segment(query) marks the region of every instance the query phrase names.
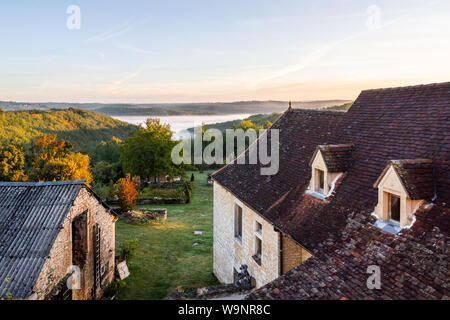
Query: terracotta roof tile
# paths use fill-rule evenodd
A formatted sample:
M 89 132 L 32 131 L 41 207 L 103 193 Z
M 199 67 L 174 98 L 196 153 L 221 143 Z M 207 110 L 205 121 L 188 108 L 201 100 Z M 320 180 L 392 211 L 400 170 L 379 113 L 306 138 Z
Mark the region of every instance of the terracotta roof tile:
M 398 236 L 383 234 L 369 223 L 367 216 L 359 214 L 350 215 L 341 239 L 323 242 L 321 250 L 327 254 L 323 258 L 313 257 L 281 277 L 252 293 L 247 299 L 339 299 L 344 296 L 348 299 L 358 300 L 363 299 L 442 299 L 450 295 L 450 284 L 448 280 L 448 272 L 450 265 L 449 238 L 450 208 L 441 206 L 435 205 L 430 208 L 423 207 L 420 211 L 416 213 L 417 220 L 411 229 L 406 229 Z M 381 289 L 368 289 L 367 280 L 371 274 L 367 272 L 367 268 L 374 265 L 379 266 L 381 274 Z
M 282 231 L 315 255 L 299 268 L 307 268 L 314 276 L 315 268 L 323 269 L 323 274 L 316 273 L 316 277 L 334 279 L 326 292 L 312 293 L 301 286 L 288 283 L 280 279 L 284 286 L 278 286 L 284 293 L 283 298 L 290 296 L 299 298 L 304 291 L 304 298 L 324 296 L 328 298 L 355 297 L 365 295 L 367 291 L 357 286 L 362 280 L 361 262 L 382 263 L 389 271 L 401 270 L 404 274 L 409 267 L 415 273 L 437 271 L 425 261 L 427 257 L 434 261 L 424 248 L 432 247 L 435 239 L 429 237 L 435 227 L 448 230 L 448 209 L 443 209 L 450 199 L 450 133 L 448 126 L 450 115 L 450 82 L 421 86 L 363 91 L 348 112 L 344 114 L 294 110 L 288 110 L 272 127 L 280 129 L 280 171 L 274 177 L 260 176 L 258 165 L 229 165 L 213 175 L 214 179 Z M 422 233 L 407 233 L 395 241 L 400 241 L 420 259 L 410 258 L 410 252 L 390 246 L 392 236 L 368 225 L 367 220 L 377 203 L 377 190 L 372 186 L 384 169 L 387 161 L 393 159 L 433 159 L 434 168 L 435 204 L 442 204 L 433 210 L 435 215 L 446 215 L 445 219 L 432 219 L 432 226 L 419 223 L 416 228 L 424 228 L 425 246 L 415 247 Z M 352 162 L 332 196 L 326 202 L 315 201 L 305 194 L 311 177 L 310 161 L 317 145 L 350 144 L 354 146 L 351 156 Z M 429 189 L 429 169 L 407 163 L 402 174 L 413 196 L 431 195 Z M 408 293 L 399 287 L 378 295 L 368 294 L 372 298 L 408 297 Z M 414 297 L 439 297 L 430 289 L 420 288 Z M 339 256 L 331 255 L 327 248 L 343 253 Z M 350 281 L 355 277 L 354 290 L 345 283 Z M 444 232 L 444 243 L 448 243 L 448 235 Z M 356 220 L 351 218 L 356 211 L 358 216 Z M 449 296 L 448 287 L 442 295 Z M 331 270 L 343 271 L 339 275 Z M 444 268 L 439 263 L 434 268 Z M 421 221 L 427 221 L 427 217 L 423 216 Z M 350 251 L 347 246 L 355 246 Z M 356 256 L 349 252 L 361 254 Z
M 383 172 L 374 184 L 374 188 L 377 188 L 379 183 L 389 168 L 393 167 L 410 198 L 414 200 L 432 200 L 436 194 L 434 170 L 433 160 L 429 159 L 415 159 L 413 160 L 393 160 L 389 161 Z
M 326 165 L 329 172 L 335 173 L 336 172 L 345 172 L 351 167 L 352 163 L 352 155 L 353 145 L 349 144 L 343 145 L 322 145 L 318 146 L 310 162 L 310 166 L 317 152 L 321 152 Z

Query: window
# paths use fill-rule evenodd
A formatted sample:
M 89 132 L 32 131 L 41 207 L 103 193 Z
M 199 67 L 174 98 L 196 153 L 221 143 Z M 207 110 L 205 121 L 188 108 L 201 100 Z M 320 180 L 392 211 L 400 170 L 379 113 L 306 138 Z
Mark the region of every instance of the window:
M 236 203 L 235 208 L 235 238 L 241 241 L 242 241 L 242 208 L 238 205 Z
M 324 192 L 324 171 L 320 170 L 316 170 L 318 171 L 319 190 L 319 191 Z
M 262 253 L 262 240 L 257 236 L 255 236 L 255 256 L 259 258 L 260 260 Z
M 254 244 L 254 252 L 253 259 L 260 265 L 261 265 L 262 251 L 262 224 L 257 221 L 255 221 L 255 225 Z
M 255 236 L 255 241 L 254 250 L 255 250 L 253 258 L 257 264 L 261 265 L 262 255 L 262 241 L 260 237 L 256 235 Z
M 258 223 L 260 222 L 255 221 L 255 232 L 261 235 L 262 235 L 262 224 Z
M 400 221 L 400 197 L 390 194 L 389 202 L 389 206 L 390 212 L 389 212 L 391 220 L 399 223 Z

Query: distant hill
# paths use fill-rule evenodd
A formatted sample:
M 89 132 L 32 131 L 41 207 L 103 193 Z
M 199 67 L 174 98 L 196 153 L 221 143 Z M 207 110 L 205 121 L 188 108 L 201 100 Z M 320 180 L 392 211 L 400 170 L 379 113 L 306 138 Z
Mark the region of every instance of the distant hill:
M 0 143 L 29 143 L 33 137 L 43 133 L 46 134 L 52 134 L 56 133 L 58 137 L 66 139 L 73 143 L 75 151 L 91 149 L 102 141 L 108 141 L 114 136 L 121 139 L 127 138 L 129 134 L 136 131 L 136 127 L 132 125 L 95 112 L 70 108 L 63 110 L 59 109 L 45 110 L 16 111 L 12 112 L 0 112 Z
M 214 128 L 222 131 L 224 130 L 233 128 L 233 126 L 239 124 L 243 120 L 249 120 L 253 123 L 258 126 L 264 126 L 267 120 L 272 123 L 276 121 L 280 117 L 282 113 L 275 113 L 268 114 L 256 114 L 244 119 L 230 121 L 219 123 L 205 125 L 206 130 Z M 329 107 L 317 108 L 323 110 L 342 111 L 346 111 L 352 106 L 353 102 L 349 102 L 344 104 L 336 105 Z M 189 128 L 188 131 L 192 133 L 194 132 L 194 128 Z
M 324 109 L 331 110 L 341 111 L 345 111 L 349 110 L 353 103 L 354 102 L 351 102 L 347 103 L 340 105 L 329 107 L 328 107 Z
M 216 115 L 216 113 L 200 110 L 184 110 L 170 109 L 158 108 L 154 107 L 150 108 L 139 106 L 106 106 L 94 110 L 96 112 L 112 116 L 168 116 L 193 115 Z
M 51 102 L 35 103 L 13 102 L 4 102 L 0 101 L 0 108 L 6 111 L 21 110 L 29 110 L 33 109 L 46 110 L 54 108 L 62 108 L 66 109 L 71 107 L 81 109 L 94 111 L 108 115 L 115 116 L 137 115 L 140 116 L 159 116 L 182 115 L 208 115 L 245 114 L 267 114 L 275 112 L 282 112 L 286 110 L 288 106 L 288 101 L 244 101 L 225 103 L 221 102 L 209 103 L 179 103 L 171 104 L 167 103 L 157 104 L 111 104 L 89 103 L 59 103 Z M 324 108 L 344 104 L 350 102 L 349 100 L 322 100 L 320 101 L 298 101 L 293 103 L 293 108 L 315 109 Z
M 251 120 L 255 125 L 259 126 L 263 126 L 267 122 L 265 121 L 270 121 L 272 123 L 276 121 L 281 115 L 283 113 L 273 113 L 271 114 L 261 114 L 253 115 L 247 118 L 239 120 L 236 120 L 219 123 L 205 125 L 206 130 L 211 129 L 217 129 L 221 131 L 233 128 L 233 126 L 238 124 L 243 120 Z M 188 131 L 192 133 L 194 132 L 194 128 L 189 128 Z

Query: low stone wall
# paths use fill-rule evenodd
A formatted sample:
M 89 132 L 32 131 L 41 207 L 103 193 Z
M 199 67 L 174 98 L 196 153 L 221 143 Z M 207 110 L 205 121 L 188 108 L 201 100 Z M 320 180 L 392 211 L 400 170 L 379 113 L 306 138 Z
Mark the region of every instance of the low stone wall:
M 120 218 L 132 222 L 146 223 L 151 222 L 155 222 L 153 221 L 159 222 L 163 221 L 167 219 L 167 209 L 149 209 L 147 210 L 134 210 L 120 214 Z
M 193 185 L 188 182 L 175 182 L 171 183 L 167 182 L 165 183 L 147 183 L 144 189 L 139 192 L 138 198 L 136 203 L 139 205 L 153 205 L 176 204 L 185 204 L 190 203 Z M 116 198 L 114 199 L 109 199 L 106 201 L 108 205 L 114 206 L 119 204 L 118 199 Z M 166 190 L 171 190 L 175 192 L 167 194 Z M 160 192 L 151 192 L 151 190 L 160 190 Z M 145 192 L 146 187 L 147 191 Z
M 229 284 L 227 285 L 219 285 L 217 286 L 200 288 L 193 291 L 187 293 L 183 293 L 175 292 L 170 294 L 162 300 L 226 300 L 227 298 L 231 300 L 240 299 L 244 299 L 254 288 L 250 286 L 246 287 L 238 287 L 233 284 Z

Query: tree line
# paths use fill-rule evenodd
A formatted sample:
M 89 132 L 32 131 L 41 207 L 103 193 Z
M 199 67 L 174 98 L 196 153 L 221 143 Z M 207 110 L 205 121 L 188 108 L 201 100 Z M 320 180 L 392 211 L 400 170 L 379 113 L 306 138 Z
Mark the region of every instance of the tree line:
M 95 148 L 86 154 L 74 152 L 72 142 L 66 139 L 61 139 L 55 134 L 41 134 L 32 138 L 30 143 L 24 144 L 12 143 L 0 145 L 0 181 L 57 181 L 84 180 L 103 199 L 112 198 L 120 187 L 117 182 L 138 184 L 137 188 L 150 181 L 157 181 L 161 179 L 170 181 L 177 177 L 183 177 L 186 169 L 198 169 L 188 165 L 174 165 L 171 158 L 171 151 L 178 142 L 174 137 L 169 125 L 162 124 L 158 118 L 148 118 L 144 126 L 139 126 L 136 131 L 123 141 L 115 137 L 97 144 Z M 262 126 L 258 126 L 247 120 L 243 120 L 233 128 L 245 130 L 267 128 L 272 124 L 268 121 Z M 199 169 L 207 169 L 202 165 Z

